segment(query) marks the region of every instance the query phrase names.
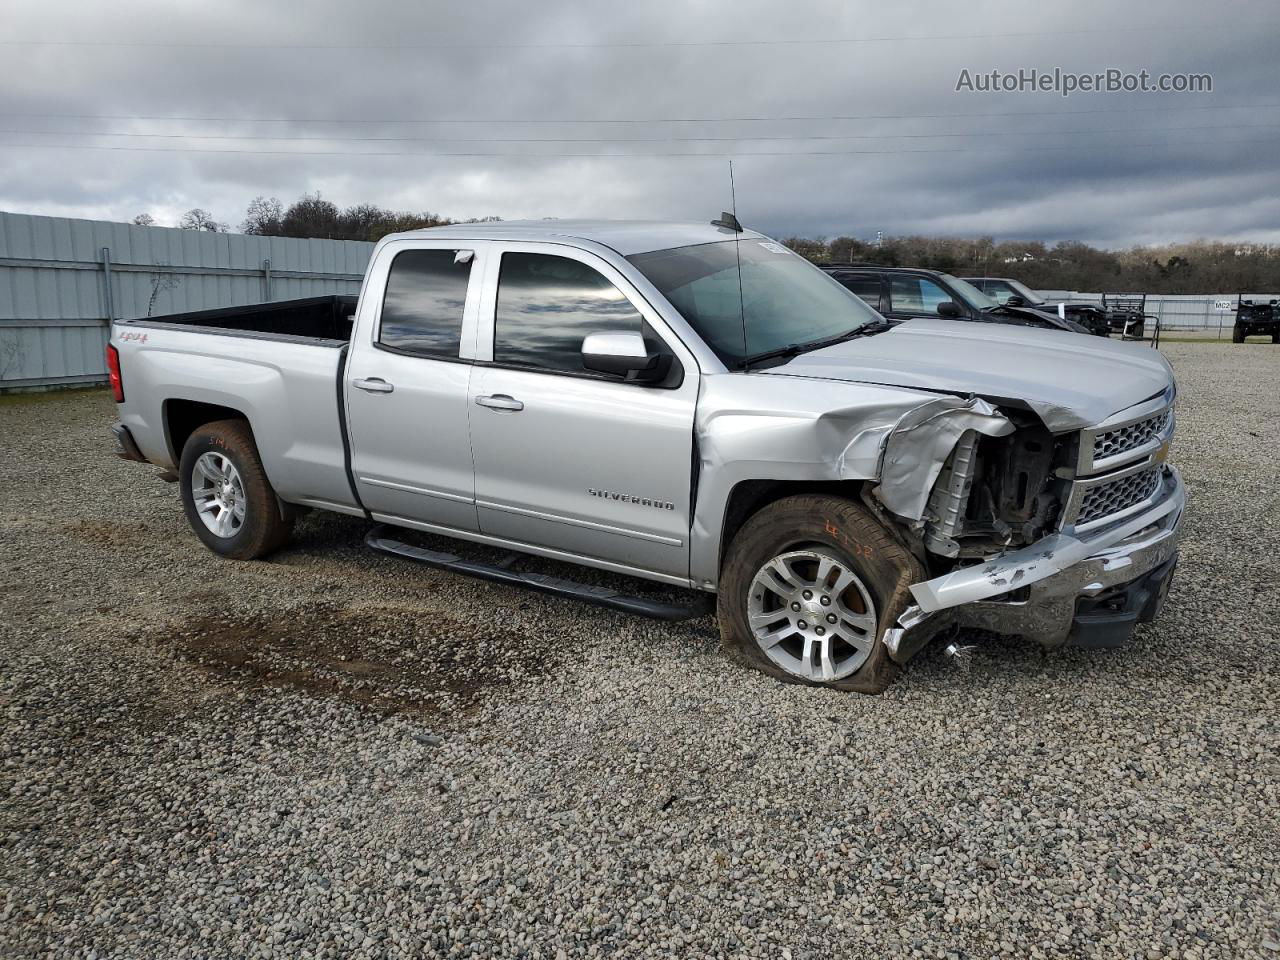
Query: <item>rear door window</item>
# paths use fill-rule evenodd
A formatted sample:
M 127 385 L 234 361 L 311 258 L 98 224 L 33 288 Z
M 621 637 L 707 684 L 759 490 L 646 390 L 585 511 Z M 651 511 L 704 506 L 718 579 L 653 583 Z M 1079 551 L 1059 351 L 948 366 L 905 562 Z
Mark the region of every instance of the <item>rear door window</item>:
M 471 252 L 451 249 L 419 249 L 402 251 L 392 260 L 383 302 L 377 345 L 396 352 L 443 359 L 458 359 L 464 310 L 473 259 Z

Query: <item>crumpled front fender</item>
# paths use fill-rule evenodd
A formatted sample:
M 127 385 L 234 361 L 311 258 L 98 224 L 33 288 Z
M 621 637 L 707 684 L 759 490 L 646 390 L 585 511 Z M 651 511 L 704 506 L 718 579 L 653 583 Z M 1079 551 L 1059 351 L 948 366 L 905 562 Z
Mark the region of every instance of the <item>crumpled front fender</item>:
M 937 475 L 963 432 L 971 429 L 994 437 L 1012 432 L 1013 424 L 985 400 L 890 387 L 812 378 L 732 374 L 704 376 L 695 427 L 700 463 L 698 494 L 694 512 L 689 575 L 694 586 L 713 589 L 717 581 L 725 511 L 735 485 L 750 480 L 821 482 L 858 480 L 879 482 L 878 495 L 889 511 L 908 521 L 920 520 Z
M 890 431 L 885 442 L 880 474 L 879 499 L 892 513 L 910 520 L 920 520 L 923 516 L 927 501 L 944 463 L 963 433 L 970 430 L 989 436 L 1005 436 L 1014 430 L 1013 424 L 988 403 L 980 398 L 941 397 L 905 413 Z

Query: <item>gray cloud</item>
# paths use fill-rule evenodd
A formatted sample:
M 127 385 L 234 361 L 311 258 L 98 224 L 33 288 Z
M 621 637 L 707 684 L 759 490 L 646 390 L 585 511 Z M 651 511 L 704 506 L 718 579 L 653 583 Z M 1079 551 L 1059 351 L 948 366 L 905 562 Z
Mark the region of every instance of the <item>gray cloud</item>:
M 740 213 L 747 223 L 780 235 L 904 233 L 993 234 L 999 238 L 1076 239 L 1107 245 L 1218 237 L 1280 242 L 1280 107 L 1274 51 L 1280 13 L 1269 3 L 1233 3 L 1230 18 L 1189 0 L 1119 5 L 1092 0 L 1054 9 L 996 0 L 965 4 L 776 4 L 754 0 L 607 5 L 575 0 L 439 2 L 303 0 L 280 5 L 231 0 L 201 7 L 122 0 L 109 6 L 59 0 L 8 11 L 4 40 L 45 39 L 122 45 L 4 46 L 1 53 L 0 209 L 122 219 L 147 210 L 166 223 L 196 205 L 235 225 L 255 194 L 291 199 L 314 189 L 340 204 L 368 202 L 453 216 L 711 218 L 729 203 L 725 153 L 734 155 Z M 953 92 L 959 72 L 1033 68 L 1091 72 L 1108 68 L 1213 74 L 1213 94 L 982 94 Z M 865 119 L 606 124 L 530 121 L 797 116 Z M 687 42 L 898 37 L 962 38 L 854 43 L 690 46 Z M 494 143 L 492 138 L 601 138 L 655 138 L 629 143 Z M 217 121 L 91 120 L 51 115 L 229 118 Z M 487 119 L 484 124 L 387 123 L 394 119 Z M 86 136 L 93 132 L 175 135 L 175 139 Z M 191 139 L 211 136 L 321 139 Z M 513 156 L 438 156 L 440 152 Z M 638 156 L 678 152 L 708 156 Z

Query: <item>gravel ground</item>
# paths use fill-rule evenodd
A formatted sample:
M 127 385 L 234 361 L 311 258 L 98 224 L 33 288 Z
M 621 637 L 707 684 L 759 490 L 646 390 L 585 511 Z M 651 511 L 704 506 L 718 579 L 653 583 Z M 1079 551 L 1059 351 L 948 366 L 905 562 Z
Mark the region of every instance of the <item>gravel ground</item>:
M 730 665 L 718 651 L 712 620 L 663 625 L 405 565 L 362 548 L 360 521 L 314 514 L 301 522 L 294 547 L 263 564 L 217 560 L 186 531 L 175 487 L 109 455 L 110 399 L 102 392 L 0 398 L 0 540 L 8 571 L 0 585 L 0 957 L 740 956 L 745 957 L 1280 957 L 1280 560 L 1280 347 L 1169 343 L 1182 385 L 1175 453 L 1194 496 L 1181 564 L 1164 616 L 1122 651 L 1042 653 L 1016 641 L 985 640 L 964 669 L 931 650 L 881 698 L 788 687 Z

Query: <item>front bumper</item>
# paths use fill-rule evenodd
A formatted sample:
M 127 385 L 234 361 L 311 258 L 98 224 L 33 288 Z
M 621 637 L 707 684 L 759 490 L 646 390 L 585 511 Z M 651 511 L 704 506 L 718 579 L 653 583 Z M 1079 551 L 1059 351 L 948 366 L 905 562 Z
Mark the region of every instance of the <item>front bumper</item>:
M 904 663 L 944 628 L 959 626 L 1024 637 L 1049 648 L 1073 642 L 1088 646 L 1113 646 L 1125 640 L 1135 624 L 1154 616 L 1167 588 L 1177 550 L 1179 530 L 1186 500 L 1185 488 L 1176 469 L 1165 465 L 1162 495 L 1152 507 L 1109 528 L 1088 536 L 1052 535 L 1030 546 L 910 587 L 916 602 L 899 619 L 899 626 L 886 632 L 885 641 L 894 660 Z

